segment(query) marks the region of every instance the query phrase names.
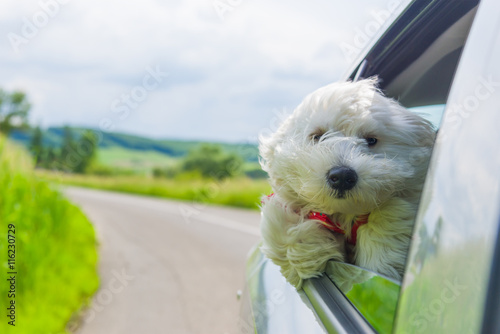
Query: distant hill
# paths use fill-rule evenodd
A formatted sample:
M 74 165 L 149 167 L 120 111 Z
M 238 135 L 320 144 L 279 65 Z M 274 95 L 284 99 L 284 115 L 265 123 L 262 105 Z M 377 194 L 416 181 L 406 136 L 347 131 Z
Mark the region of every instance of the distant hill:
M 115 152 L 120 151 L 129 151 L 135 155 L 141 152 L 148 153 L 157 153 L 172 158 L 179 158 L 184 156 L 191 150 L 206 142 L 198 141 L 166 140 L 160 140 L 122 133 L 103 132 L 99 130 L 89 129 L 101 134 L 102 138 L 99 143 L 99 147 L 105 151 Z M 248 162 L 258 162 L 258 149 L 256 144 L 244 144 L 212 143 L 221 145 L 226 151 L 237 153 L 243 157 Z M 43 142 L 45 146 L 60 147 L 63 141 L 63 127 L 51 127 L 43 131 Z M 10 138 L 28 147 L 32 134 L 32 130 L 21 131 L 17 130 L 11 133 Z M 88 128 L 72 127 L 71 129 L 76 140 Z

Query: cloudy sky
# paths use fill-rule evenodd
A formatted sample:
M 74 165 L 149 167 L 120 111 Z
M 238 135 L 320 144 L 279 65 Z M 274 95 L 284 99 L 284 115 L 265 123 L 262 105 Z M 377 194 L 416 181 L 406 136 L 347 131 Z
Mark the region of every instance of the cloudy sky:
M 5 0 L 0 3 L 0 87 L 8 90 L 21 89 L 27 93 L 33 106 L 30 117 L 31 123 L 46 127 L 66 124 L 92 127 L 159 138 L 194 139 L 241 142 L 255 141 L 259 133 L 275 127 L 276 115 L 292 111 L 305 95 L 319 87 L 342 78 L 351 64 L 346 47 L 359 48 L 380 22 L 402 1 L 386 0 L 367 1 L 321 0 L 298 1 L 294 0 L 200 0 L 182 1 L 138 0 Z

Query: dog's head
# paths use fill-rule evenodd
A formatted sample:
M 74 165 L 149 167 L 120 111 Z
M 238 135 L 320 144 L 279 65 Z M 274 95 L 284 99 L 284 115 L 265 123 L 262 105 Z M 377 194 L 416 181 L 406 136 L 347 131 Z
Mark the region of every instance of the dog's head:
M 261 138 L 260 149 L 262 168 L 268 172 L 273 190 L 290 205 L 298 209 L 312 210 L 330 214 L 336 213 L 355 214 L 368 213 L 388 199 L 397 196 L 410 196 L 420 191 L 434 140 L 435 132 L 431 124 L 426 120 L 401 106 L 395 101 L 383 96 L 376 87 L 376 79 L 371 78 L 354 82 L 335 83 L 322 88 L 307 96 L 288 119 L 269 138 Z

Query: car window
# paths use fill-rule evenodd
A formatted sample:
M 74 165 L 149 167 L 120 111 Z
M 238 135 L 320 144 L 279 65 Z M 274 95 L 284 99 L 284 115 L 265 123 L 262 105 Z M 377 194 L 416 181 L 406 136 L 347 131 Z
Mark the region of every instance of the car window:
M 374 76 L 379 77 L 379 86 L 386 95 L 397 100 L 404 106 L 428 119 L 438 131 L 441 122 L 451 84 L 476 11 L 478 1 L 415 1 L 410 5 L 373 46 L 362 61 L 353 68 L 357 69 L 349 76 L 352 80 Z M 355 269 L 349 268 L 353 273 L 353 282 L 340 282 L 335 274 L 335 270 L 346 270 L 346 265 L 331 262 L 327 269 L 328 275 L 370 325 L 379 333 L 390 333 L 393 327 L 394 317 L 400 289 L 399 283 L 359 268 Z
M 358 267 L 349 264 L 330 261 L 326 270 L 327 274 L 352 304 L 371 325 L 375 330 L 381 333 L 391 333 L 393 325 L 397 302 L 400 290 L 400 284 L 392 279 Z M 347 271 L 351 273 L 351 277 L 355 277 L 355 280 L 350 282 L 339 282 L 336 277 L 335 273 L 340 271 Z

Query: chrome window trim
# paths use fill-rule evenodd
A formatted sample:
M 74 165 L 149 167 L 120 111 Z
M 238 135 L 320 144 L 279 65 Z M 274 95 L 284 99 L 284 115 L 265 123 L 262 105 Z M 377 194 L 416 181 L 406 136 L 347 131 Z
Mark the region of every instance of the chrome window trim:
M 325 275 L 317 278 L 313 278 L 305 281 L 303 286 L 303 290 L 310 302 L 317 316 L 320 320 L 328 333 L 350 334 L 363 333 L 377 333 L 374 329 L 349 301 L 331 280 Z
M 356 72 L 354 76 L 352 81 L 358 81 L 361 77 L 362 79 L 362 72 L 363 74 L 368 64 L 366 59 L 364 59 L 361 63 Z

